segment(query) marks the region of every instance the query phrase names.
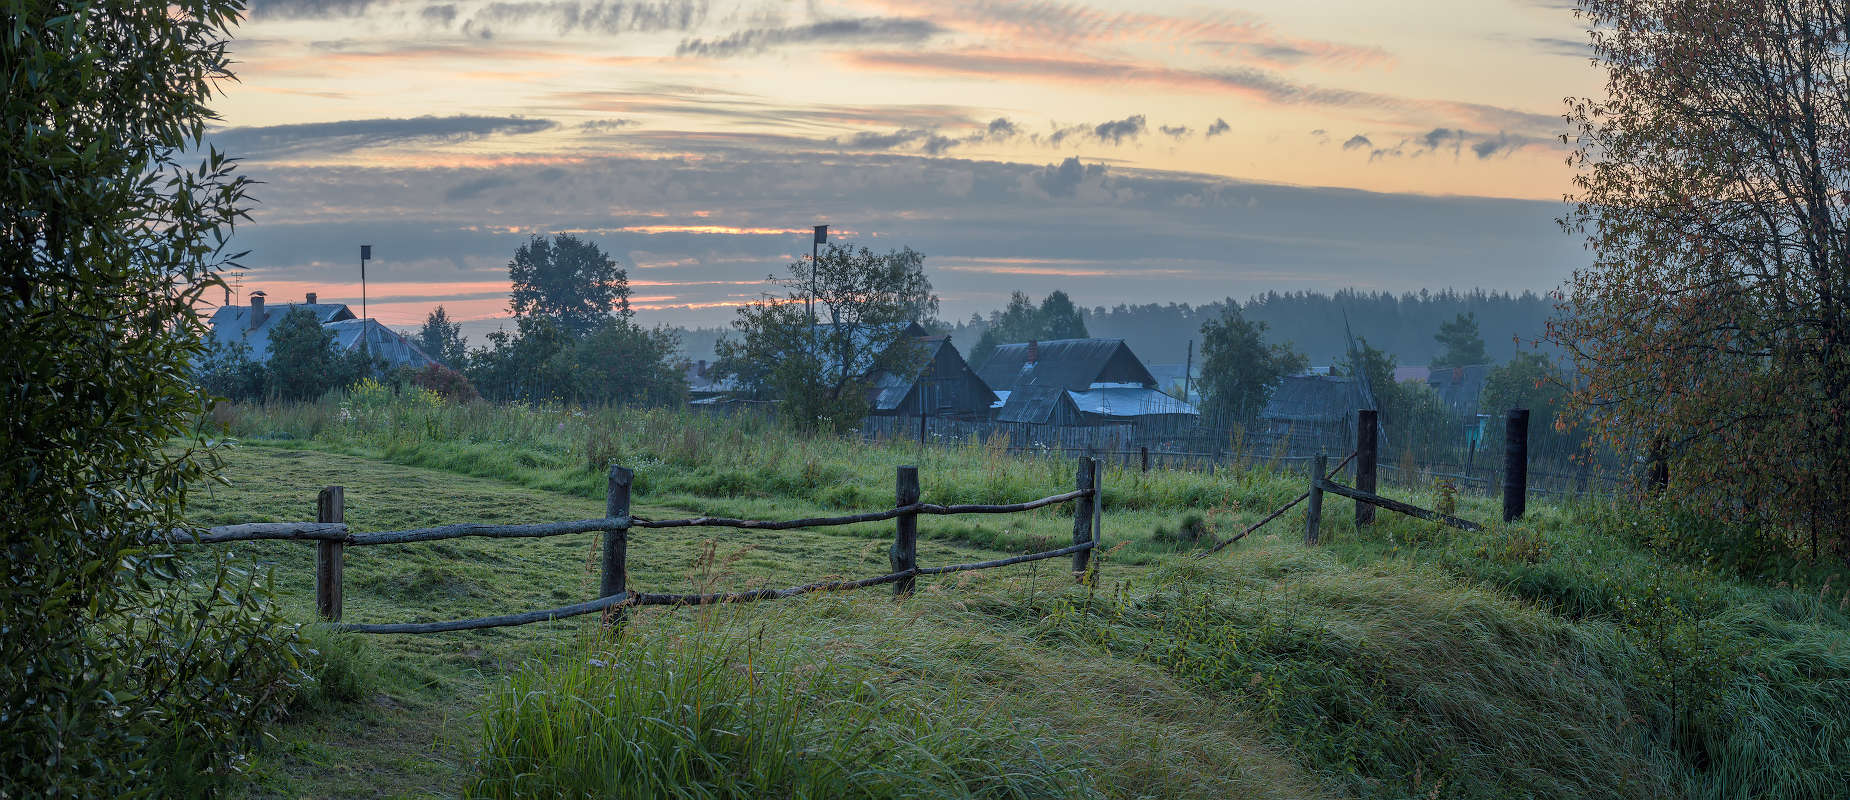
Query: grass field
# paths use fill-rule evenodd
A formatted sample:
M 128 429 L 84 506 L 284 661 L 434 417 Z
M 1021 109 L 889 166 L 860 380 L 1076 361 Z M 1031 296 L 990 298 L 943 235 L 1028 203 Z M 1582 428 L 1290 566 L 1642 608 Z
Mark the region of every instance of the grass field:
M 1668 518 L 1637 509 L 1538 507 L 1525 522 L 1471 535 L 1397 517 L 1357 533 L 1343 501 L 1328 504 L 1332 541 L 1307 550 L 1296 513 L 1211 560 L 1188 559 L 1188 528 L 1231 530 L 1295 494 L 1302 478 L 1259 471 L 1211 475 L 1113 472 L 1107 475 L 1105 565 L 1096 591 L 1075 586 L 1056 561 L 923 582 L 916 598 L 895 603 L 885 589 L 726 609 L 644 609 L 614 638 L 591 618 L 472 633 L 362 637 L 314 632 L 325 687 L 303 699 L 253 761 L 252 796 L 328 796 L 1405 797 L 1832 797 L 1850 782 L 1850 595 L 1837 577 L 1784 585 L 1735 577 L 1654 549 Z M 654 412 L 557 412 L 429 407 L 389 400 L 369 418 L 352 405 L 233 411 L 232 428 L 250 441 L 230 457 L 230 483 L 194 505 L 203 522 L 310 519 L 319 486 L 346 485 L 348 521 L 361 531 L 460 521 L 517 522 L 601 515 L 599 449 L 638 470 L 638 513 L 780 516 L 890 504 L 893 465 L 919 462 L 928 502 L 1016 501 L 1068 488 L 1072 464 L 1013 458 L 978 448 L 918 449 L 801 438 L 770 426 Z M 591 597 L 597 582 L 591 536 L 529 541 L 468 540 L 348 551 L 346 617 L 354 622 L 446 619 L 554 606 Z M 885 571 L 889 525 L 770 534 L 648 530 L 632 539 L 631 584 L 653 590 L 776 585 Z M 922 564 L 1018 552 L 1071 536 L 1064 510 L 1003 518 L 921 520 Z M 270 565 L 290 614 L 310 619 L 312 546 L 268 542 L 240 550 Z M 1461 515 L 1490 521 L 1489 501 L 1461 497 Z

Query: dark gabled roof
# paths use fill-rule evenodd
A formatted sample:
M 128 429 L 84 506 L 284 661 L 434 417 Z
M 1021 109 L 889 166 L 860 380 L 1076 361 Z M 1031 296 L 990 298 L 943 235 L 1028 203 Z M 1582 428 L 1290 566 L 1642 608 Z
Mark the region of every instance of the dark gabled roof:
M 887 371 L 879 371 L 872 376 L 873 389 L 869 398 L 874 410 L 891 411 L 897 409 L 926 370 L 932 368 L 943 357 L 947 355 L 954 361 L 958 369 L 976 378 L 948 335 L 919 335 L 912 340 L 920 346 L 923 357 L 907 374 L 897 374 Z M 987 406 L 996 399 L 992 392 L 986 400 L 980 396 L 973 399 L 982 406 Z M 980 386 L 985 391 L 990 391 L 987 386 Z M 914 324 L 913 328 L 923 330 Z M 980 377 L 976 383 L 981 384 Z
M 1056 386 L 1028 386 L 1012 390 L 995 417 L 999 422 L 1045 424 L 1054 419 L 1061 405 L 1068 407 L 1067 418 L 1076 418 L 1078 411 L 1071 398 L 1063 388 Z
M 1297 423 L 1327 423 L 1348 421 L 1361 406 L 1360 392 L 1353 378 L 1315 375 L 1302 375 L 1285 378 L 1268 401 L 1260 416 L 1266 420 Z
M 1425 382 L 1439 395 L 1441 401 L 1455 414 L 1463 416 L 1475 416 L 1479 409 L 1479 399 L 1492 366 L 1485 364 L 1436 369 L 1431 371 Z
M 1037 352 L 1035 362 L 1028 361 L 1030 343 L 1012 343 L 999 346 L 979 371 L 980 376 L 992 389 L 1018 389 L 1034 386 L 1055 386 L 1072 391 L 1085 391 L 1101 378 L 1116 358 L 1124 374 L 1116 377 L 1118 382 L 1155 386 L 1157 381 L 1120 339 L 1092 338 L 1052 340 L 1033 343 Z

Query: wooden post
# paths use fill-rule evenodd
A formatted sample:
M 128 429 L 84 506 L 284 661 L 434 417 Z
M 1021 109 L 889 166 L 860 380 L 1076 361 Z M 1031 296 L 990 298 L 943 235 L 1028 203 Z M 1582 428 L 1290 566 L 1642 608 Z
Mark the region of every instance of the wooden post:
M 1319 452 L 1313 459 L 1306 517 L 1306 545 L 1318 545 L 1323 495 L 1321 487 L 1327 464 L 1327 453 Z
M 316 595 L 317 611 L 322 618 L 332 621 L 341 621 L 343 609 L 344 545 L 340 542 L 322 541 L 317 543 L 316 574 Z M 328 486 L 320 491 L 317 498 L 317 523 L 344 523 L 344 488 L 340 486 Z
M 1140 446 L 1140 453 L 1141 471 L 1146 473 L 1150 471 L 1151 467 L 1150 454 L 1147 446 Z
M 627 526 L 623 529 L 604 531 L 602 542 L 603 552 L 600 597 L 606 597 L 626 591 L 627 553 Z M 609 468 L 607 479 L 606 518 L 629 517 L 631 511 L 631 490 L 633 482 L 633 470 L 614 465 Z
M 921 446 L 925 444 L 927 436 L 927 418 L 921 405 L 919 428 L 918 441 Z
M 1377 488 L 1378 436 L 1378 411 L 1373 409 L 1363 409 L 1357 411 L 1357 437 L 1356 446 L 1355 487 L 1364 492 L 1375 493 Z M 1355 521 L 1358 528 L 1375 522 L 1375 506 L 1357 500 L 1355 504 Z
M 1095 490 L 1092 497 L 1079 499 L 1075 504 L 1072 544 L 1079 544 L 1094 541 L 1096 536 L 1095 517 L 1100 506 L 1099 494 Z M 1101 471 L 1099 459 L 1087 457 L 1080 459 L 1075 478 L 1075 489 L 1079 491 L 1092 491 L 1096 489 Z M 1076 578 L 1083 580 L 1090 564 L 1091 550 L 1082 550 L 1072 554 L 1072 569 Z
M 890 554 L 891 571 L 895 573 L 915 569 L 917 565 L 917 514 L 907 513 L 896 517 L 895 540 Z M 896 506 L 908 506 L 920 501 L 920 489 L 917 468 L 913 466 L 901 466 L 897 468 L 896 485 Z M 906 577 L 893 584 L 895 597 L 904 597 L 912 594 L 915 587 L 915 577 Z
M 1506 416 L 1506 436 L 1503 484 L 1503 520 L 1509 522 L 1520 519 L 1526 511 L 1527 457 L 1527 439 L 1530 410 L 1518 408 L 1509 410 Z
M 1649 470 L 1647 481 L 1648 494 L 1655 495 L 1661 494 L 1667 487 L 1668 473 L 1667 445 L 1663 437 L 1654 438 L 1651 444 Z

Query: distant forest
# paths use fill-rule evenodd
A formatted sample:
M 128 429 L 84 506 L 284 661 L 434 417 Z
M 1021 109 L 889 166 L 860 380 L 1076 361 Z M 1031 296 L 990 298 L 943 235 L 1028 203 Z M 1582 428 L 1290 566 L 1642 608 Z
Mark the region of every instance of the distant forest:
M 1394 356 L 1400 366 L 1425 365 L 1441 349 L 1433 337 L 1442 323 L 1464 313 L 1474 313 L 1488 353 L 1498 362 L 1507 361 L 1520 349 L 1529 351 L 1546 330 L 1546 321 L 1556 313 L 1554 301 L 1532 292 L 1510 293 L 1442 291 L 1396 294 L 1345 289 L 1332 294 L 1308 292 L 1267 293 L 1238 304 L 1246 319 L 1266 323 L 1268 343 L 1288 343 L 1308 356 L 1314 366 L 1325 366 L 1345 358 L 1344 318 L 1355 336 Z M 1081 312 L 1090 336 L 1124 339 L 1145 363 L 1183 363 L 1191 339 L 1198 349 L 1202 323 L 1219 315 L 1227 300 L 1195 306 L 1184 303 L 1082 307 Z M 683 350 L 690 359 L 713 360 L 714 345 L 730 328 L 679 329 Z M 945 325 L 960 351 L 968 354 L 988 325 L 988 313 Z

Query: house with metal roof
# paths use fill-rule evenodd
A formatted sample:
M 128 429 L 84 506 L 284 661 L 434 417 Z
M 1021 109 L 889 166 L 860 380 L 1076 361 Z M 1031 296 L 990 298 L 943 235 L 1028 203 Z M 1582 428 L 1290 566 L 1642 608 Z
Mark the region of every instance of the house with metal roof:
M 220 347 L 238 341 L 248 346 L 251 360 L 267 361 L 270 356 L 269 337 L 277 322 L 293 310 L 305 309 L 314 314 L 323 327 L 334 334 L 334 346 L 338 351 L 347 352 L 363 346 L 373 355 L 384 360 L 389 369 L 404 366 L 419 368 L 436 362 L 408 338 L 370 318 L 358 319 L 346 304 L 318 303 L 315 293 L 308 293 L 304 303 L 290 303 L 274 306 L 267 304 L 265 293 L 251 292 L 248 305 L 222 305 L 210 319 L 211 339 Z
M 1149 424 L 1162 423 L 1172 427 L 1193 425 L 1200 413 L 1193 405 L 1160 392 L 1157 379 L 1121 339 L 1094 338 L 1034 341 L 1001 345 L 977 373 L 988 385 L 1008 395 L 996 412 L 997 421 L 1059 425 Z

